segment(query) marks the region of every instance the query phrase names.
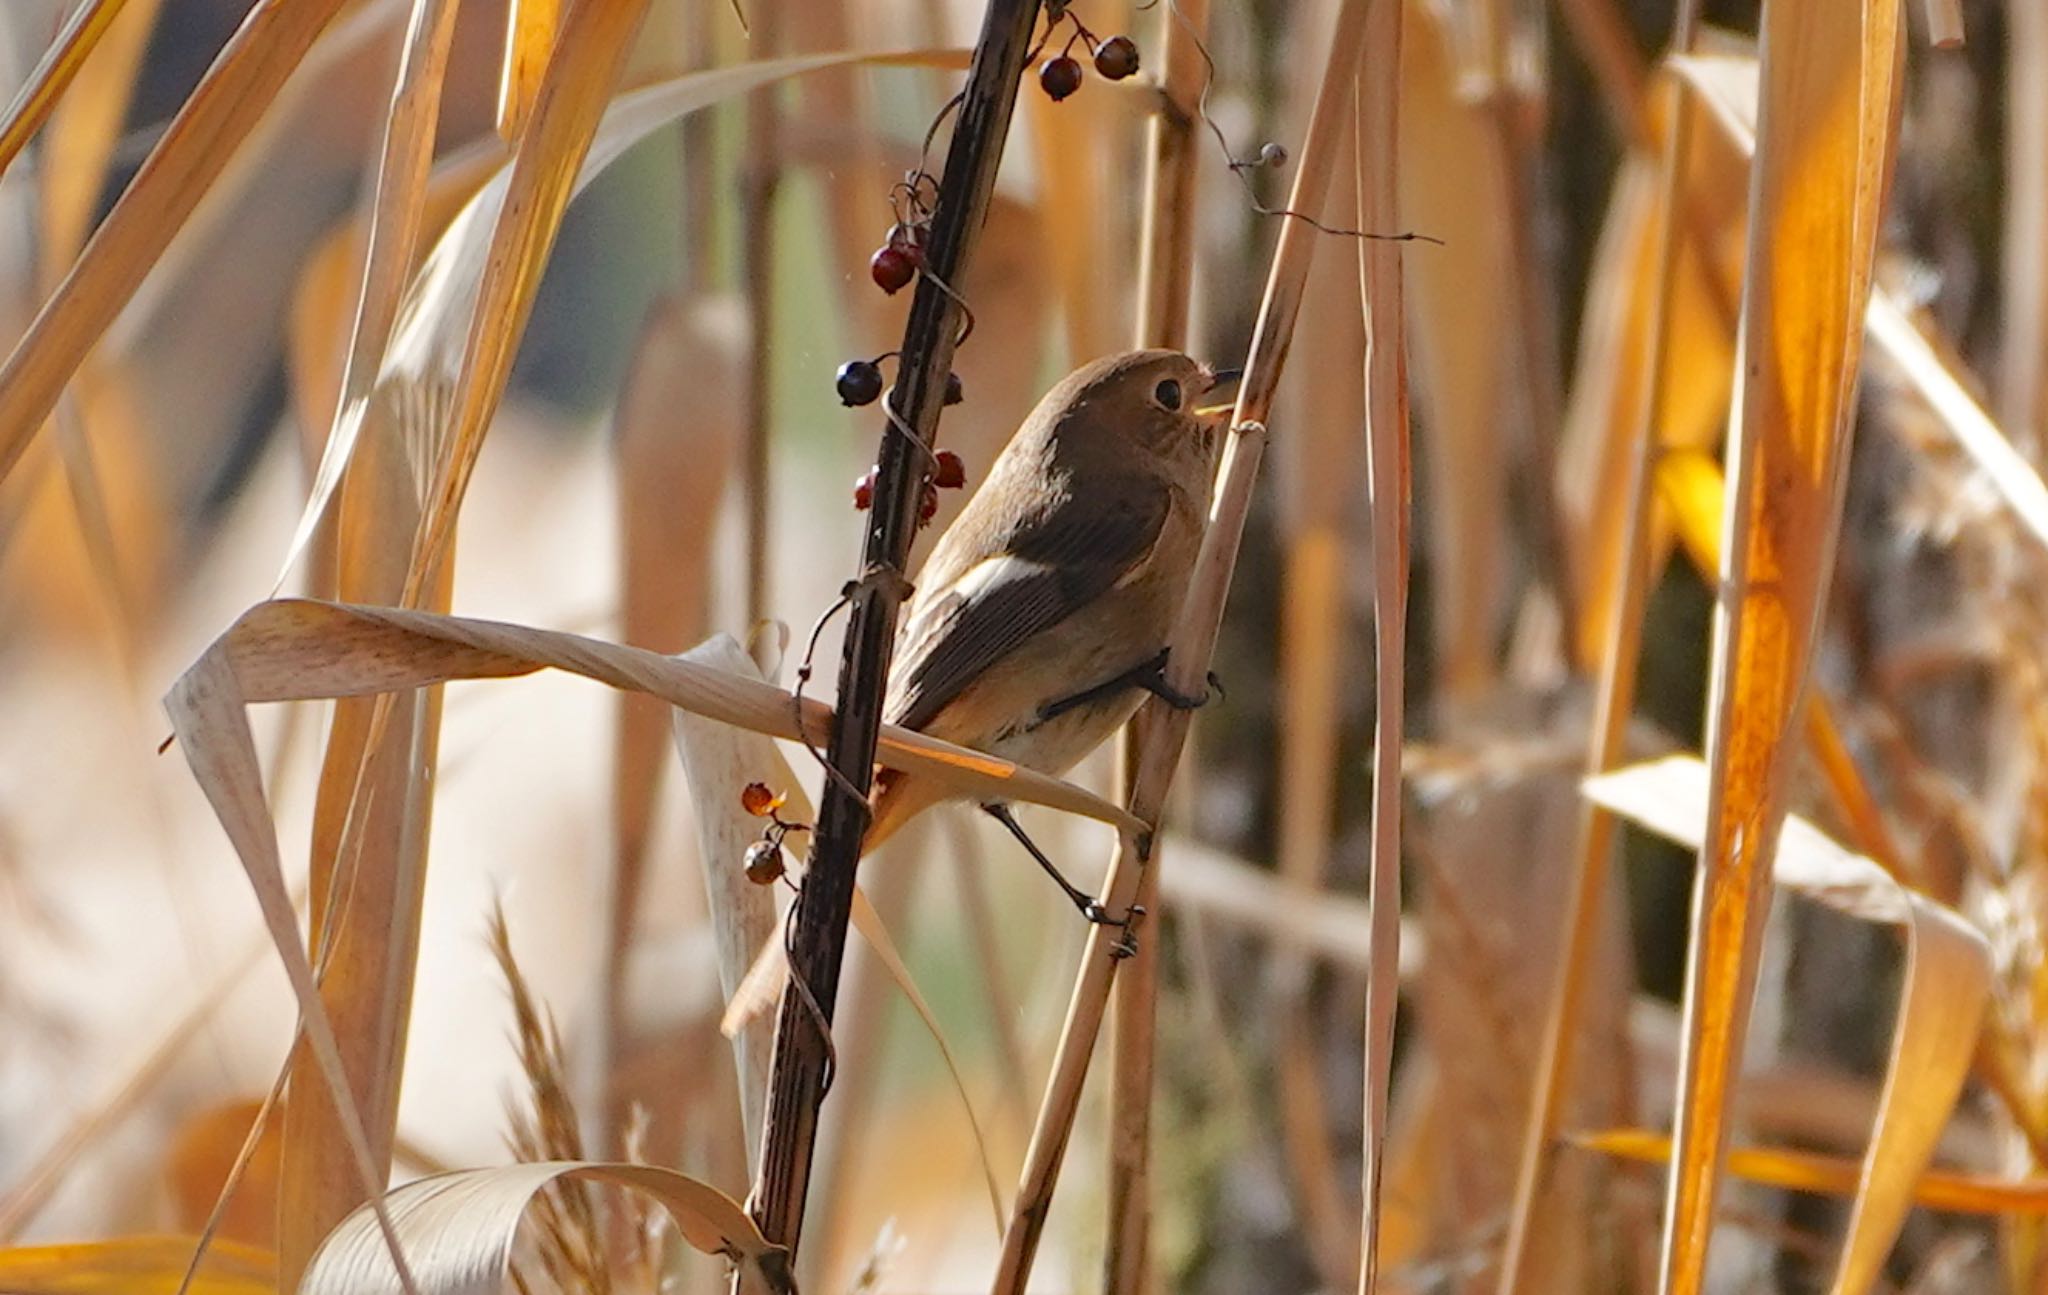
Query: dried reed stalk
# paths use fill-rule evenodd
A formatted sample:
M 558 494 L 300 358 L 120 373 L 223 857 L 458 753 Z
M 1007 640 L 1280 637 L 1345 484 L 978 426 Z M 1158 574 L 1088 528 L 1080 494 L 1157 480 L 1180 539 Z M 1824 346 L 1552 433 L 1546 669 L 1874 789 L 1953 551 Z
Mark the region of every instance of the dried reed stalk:
M 744 543 L 744 623 L 751 628 L 769 618 L 771 495 L 770 445 L 773 414 L 773 344 L 775 325 L 776 202 L 782 179 L 782 122 L 779 85 L 766 85 L 748 95 L 746 107 L 746 138 L 741 169 L 742 270 L 747 307 L 747 378 L 739 473 Z M 750 6 L 750 54 L 759 60 L 775 57 L 780 41 L 782 0 L 755 0 Z
M 77 368 L 103 336 L 228 163 L 321 33 L 344 7 L 343 0 L 265 0 L 250 11 L 101 224 L 56 291 L 45 302 L 0 369 L 0 479 L 7 477 L 45 422 Z
M 849 590 L 850 611 L 838 687 L 838 715 L 827 754 L 831 767 L 804 883 L 792 913 L 792 984 L 783 994 L 778 1020 L 767 1124 L 752 1210 L 767 1237 L 795 1252 L 799 1237 L 830 1047 L 827 1034 L 837 993 L 858 860 L 871 812 L 867 801 L 897 620 L 909 586 L 904 576 L 929 448 L 934 440 L 963 312 L 948 285 L 960 282 L 974 241 L 985 219 L 1039 8 L 1038 0 L 990 0 L 959 106 L 936 201 L 926 269 L 920 276 L 904 334 L 896 384 L 884 402 L 889 421 L 879 445 L 872 507 L 858 577 Z
M 72 11 L 58 34 L 7 107 L 0 129 L 0 175 L 4 173 L 29 140 L 42 128 L 96 46 L 124 9 L 127 0 L 87 0 Z
M 1177 11 L 1162 10 L 1161 61 L 1165 67 L 1159 101 L 1148 125 L 1145 205 L 1141 241 L 1136 337 L 1137 347 L 1186 349 L 1188 338 L 1198 178 L 1200 99 L 1207 77 L 1200 47 L 1208 26 L 1208 0 L 1182 0 Z M 1159 983 L 1159 941 L 1143 941 L 1118 980 L 1112 1067 L 1108 1237 L 1103 1288 L 1114 1295 L 1134 1295 L 1148 1289 L 1151 1266 L 1150 1160 Z M 1161 858 L 1157 850 L 1140 880 L 1139 905 L 1157 912 Z M 1118 739 L 1118 769 L 1126 787 L 1130 786 L 1139 753 L 1129 728 Z
M 2019 450 L 2037 461 L 2048 438 L 2048 5 L 2019 4 L 2009 7 L 2009 57 L 2006 66 L 2007 150 L 2000 305 L 2006 332 L 2000 355 L 1999 418 Z
M 1671 126 L 1663 148 L 1653 232 L 1654 281 L 1645 343 L 1647 356 L 1634 430 L 1622 534 L 1595 694 L 1595 717 L 1586 768 L 1595 775 L 1616 767 L 1626 754 L 1628 724 L 1633 711 L 1644 615 L 1652 577 L 1652 532 L 1655 466 L 1660 437 L 1655 418 L 1663 403 L 1670 344 L 1670 312 L 1678 263 L 1678 221 L 1686 157 L 1689 153 L 1696 105 L 1679 77 L 1666 79 Z M 1610 812 L 1588 800 L 1582 804 L 1578 854 L 1524 1138 L 1514 1202 L 1500 1268 L 1499 1290 L 1506 1295 L 1524 1288 L 1537 1235 L 1533 1220 L 1549 1183 L 1568 1086 L 1570 1051 L 1578 1032 L 1584 980 L 1597 946 L 1601 905 L 1607 890 L 1616 823 Z M 1681 56 L 1691 50 L 1698 26 L 1698 0 L 1680 0 L 1669 47 Z
M 1371 908 L 1373 968 L 1369 977 L 1365 1047 L 1362 1250 L 1358 1289 L 1364 1295 L 1376 1286 L 1381 1165 L 1390 1097 L 1395 1015 L 1399 993 L 1401 820 L 1406 618 L 1409 568 L 1410 456 L 1401 246 L 1387 241 L 1359 240 L 1358 255 L 1367 326 L 1367 468 L 1374 542 L 1375 729 L 1369 897 Z M 1389 232 L 1399 227 L 1399 77 L 1385 75 L 1358 79 L 1358 206 L 1362 230 Z M 1364 55 L 1368 66 L 1400 67 L 1404 0 L 1368 0 Z
M 1287 220 L 1282 228 L 1224 454 L 1208 527 L 1168 661 L 1169 683 L 1183 692 L 1202 689 L 1250 504 L 1266 434 L 1265 422 L 1286 356 L 1318 232 L 1302 220 Z M 1120 934 L 1099 926 L 1090 933 L 1040 1112 L 992 1289 L 1000 1295 L 1023 1291 L 1040 1240 L 1118 961 L 1112 954 Z M 1318 215 L 1337 163 L 1338 114 L 1349 111 L 1364 33 L 1365 0 L 1345 0 L 1339 14 L 1288 208 L 1311 218 Z M 1149 702 L 1135 721 L 1138 750 L 1128 803 L 1134 816 L 1157 825 L 1189 730 L 1190 715 Z M 1119 839 L 1102 902 L 1114 913 L 1139 900 L 1154 837 L 1150 832 Z

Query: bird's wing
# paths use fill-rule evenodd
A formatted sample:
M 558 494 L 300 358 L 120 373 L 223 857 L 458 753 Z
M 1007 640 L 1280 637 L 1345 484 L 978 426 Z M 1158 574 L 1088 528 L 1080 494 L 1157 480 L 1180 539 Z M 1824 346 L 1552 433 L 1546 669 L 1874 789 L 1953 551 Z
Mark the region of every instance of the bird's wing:
M 1126 479 L 1114 491 L 1092 492 L 1086 506 L 1073 499 L 1019 527 L 1004 550 L 965 568 L 951 581 L 914 606 L 904 628 L 892 674 L 888 711 L 891 722 L 920 730 L 993 663 L 1118 584 L 1150 555 L 1169 514 L 1169 489 L 1164 483 Z M 1077 690 L 1097 681 L 1075 680 Z

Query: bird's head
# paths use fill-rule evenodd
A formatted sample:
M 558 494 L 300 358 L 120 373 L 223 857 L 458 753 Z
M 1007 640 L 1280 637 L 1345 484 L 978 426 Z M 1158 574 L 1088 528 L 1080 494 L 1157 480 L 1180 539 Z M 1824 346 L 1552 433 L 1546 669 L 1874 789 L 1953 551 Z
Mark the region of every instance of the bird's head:
M 1080 436 L 1104 448 L 1154 455 L 1174 465 L 1205 469 L 1211 468 L 1232 408 L 1227 399 L 1239 378 L 1238 371 L 1218 371 L 1173 350 L 1144 350 L 1104 358 L 1079 368 L 1046 396 L 1045 405 L 1055 411 L 1062 436 Z

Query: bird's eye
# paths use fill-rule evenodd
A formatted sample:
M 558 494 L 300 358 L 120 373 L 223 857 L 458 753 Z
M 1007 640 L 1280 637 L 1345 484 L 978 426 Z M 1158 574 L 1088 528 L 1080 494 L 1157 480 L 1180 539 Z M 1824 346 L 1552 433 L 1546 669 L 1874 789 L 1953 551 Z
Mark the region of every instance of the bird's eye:
M 1169 379 L 1158 383 L 1153 391 L 1154 398 L 1160 406 L 1169 411 L 1178 411 L 1182 404 L 1182 389 L 1179 382 Z

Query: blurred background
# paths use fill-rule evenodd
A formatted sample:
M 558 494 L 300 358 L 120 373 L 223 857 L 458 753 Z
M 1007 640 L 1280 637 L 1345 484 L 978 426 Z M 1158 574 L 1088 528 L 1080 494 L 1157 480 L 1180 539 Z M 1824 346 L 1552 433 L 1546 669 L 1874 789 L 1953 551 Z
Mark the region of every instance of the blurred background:
M 332 23 L 80 371 L 0 497 L 0 1241 L 196 1230 L 284 1057 L 296 1011 L 241 869 L 176 751 L 159 700 L 180 671 L 278 580 L 340 390 L 379 138 L 409 4 L 365 0 Z M 1657 114 L 1648 96 L 1672 15 L 1663 0 L 1433 0 L 1411 6 L 1402 85 L 1406 224 L 1443 245 L 1407 244 L 1417 457 L 1403 1018 L 1381 1265 L 1399 1291 L 1492 1289 L 1574 848 L 1590 700 L 1587 592 L 1613 541 L 1618 444 L 1641 376 L 1616 359 L 1641 327 Z M 671 651 L 729 632 L 784 682 L 859 554 L 852 485 L 874 457 L 879 417 L 836 401 L 833 370 L 897 346 L 908 298 L 878 292 L 865 265 L 891 224 L 889 197 L 960 70 L 911 66 L 829 70 L 717 103 L 626 148 L 570 205 L 459 522 L 452 610 Z M 1160 1289 L 1207 1292 L 1345 1289 L 1355 1262 L 1372 675 L 1360 313 L 1352 240 L 1321 245 L 1216 663 L 1228 693 L 1201 713 L 1169 822 L 1158 1073 L 1155 1268 Z M 647 1154 L 743 1195 L 748 1180 L 705 912 L 704 857 L 663 718 L 583 680 L 550 672 L 447 689 L 397 1142 L 400 1174 L 502 1161 L 530 1089 L 488 924 L 500 903 L 520 972 L 555 1020 L 590 1137 L 637 1105 Z M 1820 678 L 1889 825 L 1936 892 L 1993 914 L 2021 1106 L 2040 1103 L 2038 882 L 2045 856 L 2041 561 L 1904 381 L 1878 357 L 1868 370 Z M 1972 0 L 1962 49 L 1930 50 L 1913 11 L 1902 144 L 1879 273 L 2024 453 L 2042 444 L 2048 25 L 2024 0 Z M 1057 106 L 1027 81 L 995 206 L 964 293 L 978 320 L 941 433 L 975 480 L 1041 392 L 1076 363 L 1131 344 L 1147 91 L 1094 78 Z M 805 1259 L 816 1289 L 906 1290 L 979 1290 L 997 1244 L 966 1119 L 929 1036 L 856 941 Z M 959 1057 L 1004 1191 L 1014 1182 L 1086 928 L 1020 852 L 956 806 L 932 815 L 862 873 Z M 19 333 L 249 10 L 237 0 L 131 0 L 40 140 L 0 178 L 0 332 Z M 1900 957 L 1891 933 L 1781 900 L 1767 957 L 1740 1127 L 1749 1139 L 1856 1155 L 1879 1096 Z M 1192 285 L 1199 357 L 1235 365 L 1251 333 L 1289 168 L 1229 168 L 1267 142 L 1298 148 L 1334 5 L 1253 0 L 1214 8 Z M 1666 1126 L 1692 855 L 1632 835 L 1608 905 L 1569 1125 Z M 725 4 L 655 2 L 619 78 L 622 89 L 778 54 L 964 48 L 980 10 L 959 0 L 746 3 L 750 33 Z M 1660 437 L 1673 448 L 1715 452 L 1725 417 L 1745 173 L 1706 126 L 1686 178 L 1704 249 L 1683 274 Z M 1575 1153 L 1556 1193 L 1549 1290 L 1646 1290 L 1661 1174 Z M 1649 607 L 1634 750 L 1698 748 L 1712 593 L 1667 535 Z M 1818 1290 L 1840 1217 L 1828 1199 L 1740 1186 L 1727 1199 L 1716 1290 Z M 2023 1225 L 1916 1213 L 1893 1260 L 1901 1291 L 2025 1290 Z M 493 153 L 505 5 L 466 0 L 456 25 L 436 144 L 444 176 Z M 329 706 L 307 702 L 252 712 L 289 875 L 304 877 Z M 1105 1129 L 1100 1094 L 1085 1107 L 1034 1290 L 1089 1288 L 1101 1267 Z M 2034 1168 L 2004 1109 L 1974 1086 L 1942 1152 L 1958 1167 Z M 22 85 L 71 6 L 18 0 L 0 12 L 0 77 Z M 1031 831 L 1092 888 L 1109 831 L 1027 810 Z M 238 1189 L 226 1235 L 274 1242 L 275 1146 Z M 1156 49 L 1172 7 L 1074 0 L 1088 27 Z M 284 592 L 334 592 L 331 532 L 285 577 Z M 1707 3 L 1715 43 L 1738 50 L 1756 29 L 1756 4 Z M 714 1264 L 677 1256 L 676 1289 L 712 1289 Z M 1841 824 L 1814 774 L 1800 812 Z M 828 692 L 839 647 L 827 626 L 815 689 Z M 619 869 L 645 870 L 619 923 Z M 1107 753 L 1073 776 L 1106 791 Z M 1356 215 L 1340 178 L 1330 221 Z

